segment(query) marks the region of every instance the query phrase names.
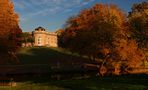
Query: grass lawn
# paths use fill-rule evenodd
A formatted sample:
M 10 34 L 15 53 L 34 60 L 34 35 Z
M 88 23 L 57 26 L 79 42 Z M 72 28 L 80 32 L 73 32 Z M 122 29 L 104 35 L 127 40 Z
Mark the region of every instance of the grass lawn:
M 85 62 L 83 61 L 88 62 L 86 61 L 90 62 L 90 60 L 78 57 L 79 56 L 73 55 L 69 52 L 66 50 L 59 48 L 55 48 L 39 47 L 32 47 L 30 48 L 23 48 L 18 52 L 18 56 L 20 60 L 21 64 L 25 65 L 26 64 L 47 64 L 54 65 L 58 62 L 62 63 L 63 64 L 67 64 L 67 65 L 73 62 Z
M 52 79 L 49 75 L 41 76 L 35 76 L 23 77 L 20 81 L 17 76 L 14 80 L 17 84 L 17 85 L 13 87 L 5 86 L 0 86 L 0 90 L 148 90 L 148 75 L 146 74 L 143 74 L 139 75 L 128 75 L 116 76 L 102 77 L 104 78 L 97 77 L 94 75 L 91 76 L 93 77 L 87 78 L 81 77 L 81 76 L 74 78 L 70 78 L 59 80 Z M 33 67 L 37 65 L 41 67 L 46 69 L 46 65 L 54 66 L 57 65 L 57 62 L 60 62 L 61 66 L 68 69 L 71 68 L 71 67 L 73 63 L 76 64 L 89 63 L 94 62 L 85 58 L 81 58 L 76 55 L 73 55 L 69 52 L 63 49 L 57 48 L 52 48 L 38 47 L 35 47 L 31 48 L 22 48 L 18 54 L 20 61 L 20 65 L 23 65 L 28 67 L 33 66 Z
M 22 65 L 27 68 L 30 68 L 31 71 L 31 68 L 43 68 L 45 70 L 44 68 L 55 68 L 59 66 L 61 70 L 68 70 L 77 68 L 81 68 L 82 64 L 87 63 L 94 63 L 94 61 L 92 61 L 86 58 L 79 57 L 78 55 L 74 54 L 72 54 L 68 51 L 61 48 L 56 48 L 40 47 L 32 47 L 28 48 L 21 48 L 21 49 L 18 53 L 18 57 L 20 61 L 20 64 L 18 65 Z
M 68 80 L 48 80 L 47 78 L 43 77 L 37 78 L 39 79 L 32 78 L 32 80 L 25 81 L 21 82 L 18 82 L 16 87 L 0 87 L 0 90 L 148 90 L 148 75 L 127 75 L 125 76 L 114 76 L 101 78 L 99 77 L 94 77 L 86 79 L 82 79 Z

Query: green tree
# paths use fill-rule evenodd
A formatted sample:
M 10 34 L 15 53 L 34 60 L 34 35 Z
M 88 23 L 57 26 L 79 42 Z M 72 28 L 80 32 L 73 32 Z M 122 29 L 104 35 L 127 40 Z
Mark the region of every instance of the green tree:
M 32 35 L 33 34 L 27 33 L 29 32 L 25 32 L 23 33 L 22 34 L 22 43 L 24 43 L 26 47 L 27 42 L 28 43 L 32 43 L 33 44 L 34 43 L 34 39 Z
M 60 47 L 64 47 L 63 39 L 63 35 L 64 31 L 63 29 L 59 29 L 55 32 L 57 33 L 58 41 L 58 46 Z

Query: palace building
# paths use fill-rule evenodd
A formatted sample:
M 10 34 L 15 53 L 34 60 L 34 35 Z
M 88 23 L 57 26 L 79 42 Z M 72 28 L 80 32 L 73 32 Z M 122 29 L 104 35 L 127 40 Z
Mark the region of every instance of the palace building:
M 35 38 L 34 42 L 34 46 L 41 46 L 54 47 L 58 47 L 58 45 L 57 34 L 53 32 L 50 32 L 46 31 L 43 27 L 39 27 L 35 29 L 32 34 L 33 34 L 34 40 Z

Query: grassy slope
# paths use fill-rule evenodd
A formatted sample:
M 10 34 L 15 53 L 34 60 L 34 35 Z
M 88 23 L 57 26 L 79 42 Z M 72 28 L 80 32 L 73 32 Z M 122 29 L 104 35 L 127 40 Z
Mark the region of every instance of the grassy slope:
M 55 63 L 59 62 L 63 64 L 65 63 L 66 64 L 70 64 L 72 62 L 79 62 L 88 61 L 88 62 L 90 61 L 83 58 L 78 57 L 75 55 L 71 55 L 70 52 L 67 51 L 63 49 L 59 48 L 54 48 L 38 47 L 34 47 L 32 48 L 22 48 L 18 54 L 21 64 L 51 64 L 55 65 Z
M 34 77 L 27 78 L 26 80 L 19 82 L 17 82 L 17 86 L 15 87 L 0 87 L 0 90 L 148 90 L 148 75 L 129 75 L 127 76 L 119 76 L 115 77 L 115 76 L 101 78 L 97 77 L 89 78 L 89 79 L 63 80 L 58 80 L 60 81 L 55 80 L 51 80 L 47 77 L 42 77 L 38 78 Z M 27 65 L 25 64 L 54 64 L 58 61 L 59 61 L 65 65 L 66 64 L 66 65 L 70 64 L 71 61 L 75 61 L 80 60 L 80 58 L 73 56 L 69 55 L 69 52 L 64 52 L 63 50 L 55 48 L 41 48 L 35 47 L 37 48 L 28 48 L 22 49 L 19 53 L 21 64 Z M 82 59 L 81 59 L 82 61 L 84 60 Z M 66 62 L 65 61 L 66 59 Z

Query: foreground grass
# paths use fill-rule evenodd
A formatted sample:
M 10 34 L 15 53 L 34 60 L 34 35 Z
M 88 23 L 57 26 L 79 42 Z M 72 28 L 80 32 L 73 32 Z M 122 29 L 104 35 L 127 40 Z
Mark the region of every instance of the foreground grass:
M 45 78 L 42 77 L 42 80 L 41 77 L 39 81 L 39 79 L 36 79 L 28 81 L 18 82 L 16 87 L 0 87 L 0 90 L 148 90 L 148 75 L 126 75 L 124 76 L 114 76 L 101 78 L 97 77 L 89 78 L 90 79 L 85 79 L 63 80 L 49 80 Z
M 17 86 L 13 87 L 0 87 L 0 90 L 148 90 L 148 75 L 144 74 L 146 75 L 131 75 L 117 76 L 103 77 L 105 78 L 96 77 L 94 76 L 90 78 L 80 79 L 59 80 L 54 80 L 50 78 L 47 76 L 35 77 L 31 77 L 23 78 L 23 80 L 15 80 L 17 84 Z M 22 65 L 26 65 L 28 68 L 28 65 L 35 65 L 42 64 L 40 65 L 43 69 L 45 63 L 51 65 L 49 66 L 56 65 L 58 61 L 59 62 L 66 68 L 68 68 L 70 67 L 72 62 L 74 63 L 79 62 L 79 63 L 88 62 L 87 59 L 84 59 L 71 54 L 71 53 L 66 51 L 62 49 L 56 48 L 50 48 L 38 47 L 35 47 L 31 48 L 22 48 L 22 49 L 18 54 L 20 61 Z

